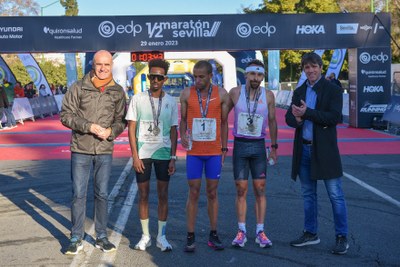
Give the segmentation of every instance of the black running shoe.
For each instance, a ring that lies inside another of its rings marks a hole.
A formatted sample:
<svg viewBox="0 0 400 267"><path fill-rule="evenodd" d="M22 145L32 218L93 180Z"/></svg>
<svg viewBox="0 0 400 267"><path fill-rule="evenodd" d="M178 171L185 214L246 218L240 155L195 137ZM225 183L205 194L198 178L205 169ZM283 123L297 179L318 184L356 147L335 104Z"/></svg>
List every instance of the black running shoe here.
<svg viewBox="0 0 400 267"><path fill-rule="evenodd" d="M224 248L223 244L222 243L219 239L218 235L215 233L210 233L208 242L208 246L214 249L215 250L223 250Z"/></svg>
<svg viewBox="0 0 400 267"><path fill-rule="evenodd" d="M317 234L313 234L309 232L305 231L304 231L302 235L297 239L290 242L291 247L292 246L299 247L303 246L312 245L320 243L320 239L318 238Z"/></svg>
<svg viewBox="0 0 400 267"><path fill-rule="evenodd" d="M65 253L67 255L75 255L79 253L79 251L83 249L83 244L81 239L74 237L73 236L70 240L70 243Z"/></svg>
<svg viewBox="0 0 400 267"><path fill-rule="evenodd" d="M187 243L184 249L185 252L194 252L195 250L195 237L194 235L190 235L190 237L188 234L187 239Z"/></svg>
<svg viewBox="0 0 400 267"><path fill-rule="evenodd" d="M115 245L110 242L107 237L102 237L104 238L97 238L96 241L95 246L100 249L104 252L108 252L115 251L116 249Z"/></svg>
<svg viewBox="0 0 400 267"><path fill-rule="evenodd" d="M341 255L346 254L349 247L349 245L346 237L341 235L338 235L336 238L336 243L332 251L333 254L337 254Z"/></svg>

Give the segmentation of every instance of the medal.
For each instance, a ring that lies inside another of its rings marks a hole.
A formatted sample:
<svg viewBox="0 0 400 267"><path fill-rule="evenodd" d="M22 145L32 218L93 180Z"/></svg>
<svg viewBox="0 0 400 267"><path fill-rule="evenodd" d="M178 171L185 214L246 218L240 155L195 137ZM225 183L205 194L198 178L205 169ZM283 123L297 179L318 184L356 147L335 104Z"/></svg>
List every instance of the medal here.
<svg viewBox="0 0 400 267"><path fill-rule="evenodd" d="M160 132L160 128L158 127L159 123L159 119L161 111L162 103L162 91L159 99L159 103L157 113L156 112L154 102L150 92L150 89L148 92L151 105L152 109L153 117L154 128L153 126L152 133L155 135L153 136L158 136Z"/></svg>
<svg viewBox="0 0 400 267"><path fill-rule="evenodd" d="M254 132L255 128L254 124L248 124L248 129L250 132Z"/></svg>
<svg viewBox="0 0 400 267"><path fill-rule="evenodd" d="M261 95L261 91L260 87L258 87L255 93L254 98L254 100L253 109L251 113L250 106L250 88L248 93L247 87L245 92L246 96L246 100L248 115L248 124L247 122L248 129L250 132L254 132L255 128L255 127L253 124L254 120L253 119L255 115L257 108L259 98Z"/></svg>
<svg viewBox="0 0 400 267"><path fill-rule="evenodd" d="M160 132L160 128L158 126L154 126L153 130L153 134L156 136L158 136L158 135Z"/></svg>

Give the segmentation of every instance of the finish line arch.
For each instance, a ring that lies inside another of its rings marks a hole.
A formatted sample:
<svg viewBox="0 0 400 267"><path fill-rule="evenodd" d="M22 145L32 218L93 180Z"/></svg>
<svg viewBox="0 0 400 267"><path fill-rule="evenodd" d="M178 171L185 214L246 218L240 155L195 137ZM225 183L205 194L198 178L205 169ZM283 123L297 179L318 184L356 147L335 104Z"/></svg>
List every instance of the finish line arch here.
<svg viewBox="0 0 400 267"><path fill-rule="evenodd" d="M114 52L143 51L181 52L192 51L216 51L306 49L324 49L347 48L349 57L350 109L350 125L357 127L371 127L372 117L382 114L390 97L390 69L391 59L390 36L390 13L373 13L324 13L322 14L256 14L210 15L128 16L73 16L51 17L0 17L0 53L75 52L93 51L104 49ZM380 88L375 91L370 88ZM229 81L224 85L228 87Z"/></svg>

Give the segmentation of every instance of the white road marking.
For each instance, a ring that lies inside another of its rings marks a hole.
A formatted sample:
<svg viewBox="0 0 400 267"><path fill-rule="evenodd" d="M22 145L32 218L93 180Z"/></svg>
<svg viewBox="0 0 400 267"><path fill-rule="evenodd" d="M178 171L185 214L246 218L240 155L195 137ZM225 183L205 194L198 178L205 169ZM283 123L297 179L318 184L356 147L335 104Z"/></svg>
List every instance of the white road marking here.
<svg viewBox="0 0 400 267"><path fill-rule="evenodd" d="M361 186L370 191L381 197L391 203L400 208L400 202L396 200L388 195L377 189L371 186L357 178L349 174L344 172L344 176Z"/></svg>

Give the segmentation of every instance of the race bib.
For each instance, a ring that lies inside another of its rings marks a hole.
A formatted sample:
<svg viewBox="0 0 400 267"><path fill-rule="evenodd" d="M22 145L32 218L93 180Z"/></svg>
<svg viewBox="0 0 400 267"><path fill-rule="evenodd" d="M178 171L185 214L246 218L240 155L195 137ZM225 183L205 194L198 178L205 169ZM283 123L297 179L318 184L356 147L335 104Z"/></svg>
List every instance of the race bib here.
<svg viewBox="0 0 400 267"><path fill-rule="evenodd" d="M139 129L138 140L139 142L150 143L162 143L163 141L163 125L161 120L158 125L158 130L156 125L155 127L154 121L141 120L140 122Z"/></svg>
<svg viewBox="0 0 400 267"><path fill-rule="evenodd" d="M215 141L216 139L216 119L214 118L195 118L193 119L192 130L192 137L194 141Z"/></svg>
<svg viewBox="0 0 400 267"><path fill-rule="evenodd" d="M237 133L244 136L259 137L261 136L263 122L264 120L263 116L260 114L255 114L253 118L253 122L251 125L250 121L251 121L248 113L241 112L238 116L238 126Z"/></svg>

